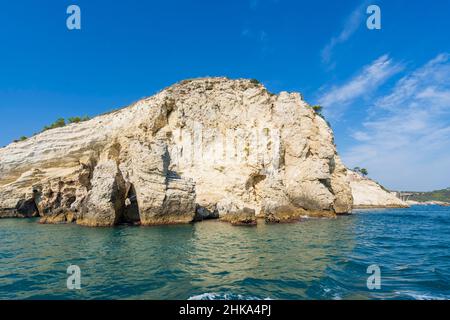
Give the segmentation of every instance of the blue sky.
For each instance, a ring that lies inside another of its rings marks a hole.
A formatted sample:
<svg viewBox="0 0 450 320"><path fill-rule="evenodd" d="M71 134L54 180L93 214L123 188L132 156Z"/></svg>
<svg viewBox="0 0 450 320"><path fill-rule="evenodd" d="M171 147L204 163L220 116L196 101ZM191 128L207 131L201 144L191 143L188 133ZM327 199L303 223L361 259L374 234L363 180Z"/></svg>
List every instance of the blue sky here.
<svg viewBox="0 0 450 320"><path fill-rule="evenodd" d="M371 177L390 188L408 190L431 190L450 186L450 0L333 1L327 0L303 1L295 0L157 1L55 0L27 1L1 1L0 16L0 145L5 145L21 136L33 134L57 118L79 115L93 116L128 104L185 78L216 76L258 78L272 91L300 91L310 104L322 104L335 132L338 149L348 167L367 167ZM66 27L66 9L71 3L81 7L82 30L69 31ZM370 4L381 6L382 30L369 30L366 26L366 8Z"/></svg>

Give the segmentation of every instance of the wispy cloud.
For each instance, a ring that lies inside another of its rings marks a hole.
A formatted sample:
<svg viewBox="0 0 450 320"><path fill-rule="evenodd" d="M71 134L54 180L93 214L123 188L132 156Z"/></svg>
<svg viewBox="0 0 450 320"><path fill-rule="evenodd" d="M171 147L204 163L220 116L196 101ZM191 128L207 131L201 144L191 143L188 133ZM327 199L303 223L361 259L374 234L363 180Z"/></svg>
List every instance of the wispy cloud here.
<svg viewBox="0 0 450 320"><path fill-rule="evenodd" d="M269 34L260 24L255 21L252 22L252 19L248 19L251 21L247 21L241 31L241 37L247 38L259 47L262 58L273 51L273 47L270 46L270 38ZM280 0L248 0L247 3L251 11L255 11L269 9L274 5L279 4ZM250 17L253 16L251 13Z"/></svg>
<svg viewBox="0 0 450 320"><path fill-rule="evenodd" d="M401 79L396 85L392 93L378 100L375 104L377 107L387 109L393 111L408 102L413 98L418 99L423 98L432 100L435 102L441 102L442 99L448 98L446 91L442 92L439 91L443 83L449 82L448 74L450 66L446 65L449 59L449 54L440 54L422 67Z"/></svg>
<svg viewBox="0 0 450 320"><path fill-rule="evenodd" d="M332 57L333 51L337 45L344 43L350 39L352 35L356 32L361 25L363 25L364 19L365 10L369 1L366 0L352 11L350 15L346 19L343 28L340 33L330 39L330 40L321 51L322 62L326 64L330 64Z"/></svg>
<svg viewBox="0 0 450 320"><path fill-rule="evenodd" d="M352 134L357 143L342 154L345 162L350 166L366 166L372 171L373 176L390 186L399 189L408 189L427 190L440 187L448 187L450 183L450 54L441 54L421 67L411 72L398 81L391 91L386 95L376 99L368 117L360 129Z"/></svg>
<svg viewBox="0 0 450 320"><path fill-rule="evenodd" d="M253 42L259 47L262 57L266 56L271 50L269 43L270 43L270 39L268 33L264 30L255 30L248 28L244 28L241 32L241 36L245 38L247 38Z"/></svg>
<svg viewBox="0 0 450 320"><path fill-rule="evenodd" d="M266 31L264 30L253 30L249 28L244 28L241 32L241 36L247 38L252 39L258 42L262 43L266 43L268 40L268 35Z"/></svg>
<svg viewBox="0 0 450 320"><path fill-rule="evenodd" d="M365 67L353 77L341 85L322 89L324 91L318 99L319 103L325 108L326 115L332 117L337 117L346 109L344 108L362 97L366 97L394 75L403 69L402 64L396 63L387 55L383 55Z"/></svg>

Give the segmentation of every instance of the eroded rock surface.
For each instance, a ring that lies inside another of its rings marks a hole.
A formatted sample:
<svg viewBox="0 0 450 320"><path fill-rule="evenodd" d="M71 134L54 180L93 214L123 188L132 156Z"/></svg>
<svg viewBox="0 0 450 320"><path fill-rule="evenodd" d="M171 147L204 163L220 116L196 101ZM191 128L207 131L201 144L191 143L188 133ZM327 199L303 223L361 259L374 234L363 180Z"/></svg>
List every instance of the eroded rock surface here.
<svg viewBox="0 0 450 320"><path fill-rule="evenodd" d="M224 78L205 78L185 81L170 87L152 97L144 99L128 107L81 123L46 131L23 142L14 143L0 150L0 216L19 212L20 204L27 203L26 215L40 214L43 223L61 223L74 221L86 226L109 226L121 223L141 224L145 225L183 223L210 218L217 218L237 224L253 224L259 218L265 218L269 222L283 222L309 215L333 216L351 211L353 200L346 169L337 155L332 132L324 120L311 109L298 93L271 94L261 85L249 80L231 80Z"/></svg>

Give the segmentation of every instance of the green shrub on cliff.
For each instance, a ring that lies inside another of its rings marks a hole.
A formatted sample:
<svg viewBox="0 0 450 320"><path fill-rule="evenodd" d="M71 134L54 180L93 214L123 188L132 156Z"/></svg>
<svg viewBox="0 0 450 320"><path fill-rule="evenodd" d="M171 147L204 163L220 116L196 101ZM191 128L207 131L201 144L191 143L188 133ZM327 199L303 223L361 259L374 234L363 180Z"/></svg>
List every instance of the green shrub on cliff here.
<svg viewBox="0 0 450 320"><path fill-rule="evenodd" d="M66 124L65 119L63 118L59 118L59 119L55 121L55 122L48 126L45 126L43 130L44 131L45 131L56 128L64 127Z"/></svg>
<svg viewBox="0 0 450 320"><path fill-rule="evenodd" d="M353 171L358 173L365 177L366 176L368 175L368 170L364 168L356 167L353 170Z"/></svg>
<svg viewBox="0 0 450 320"><path fill-rule="evenodd" d="M75 117L69 117L67 120L67 123L66 122L66 121L64 118L60 118L50 125L43 128L42 132L52 129L56 128L60 128L66 126L66 124L70 124L77 123L90 120L91 119L87 116L85 116L81 117L77 116Z"/></svg>
<svg viewBox="0 0 450 320"><path fill-rule="evenodd" d="M311 106L311 107L317 115L318 115L324 119L325 119L324 115L322 114L323 108L322 106L318 105L313 105L315 106ZM329 126L331 127L330 124Z"/></svg>
<svg viewBox="0 0 450 320"><path fill-rule="evenodd" d="M27 140L28 138L25 136L23 136L18 139L12 141L15 143Z"/></svg>
<svg viewBox="0 0 450 320"><path fill-rule="evenodd" d="M56 120L56 121L49 125L44 127L41 132L43 132L51 129L60 128L66 126L68 124L78 123L90 120L90 116L85 116L81 117L77 116L75 117L71 117L67 118L67 124L65 119L64 118L60 118ZM29 138L25 136L23 136L18 139L12 141L15 143L27 140ZM36 133L32 136L39 134L39 132Z"/></svg>
<svg viewBox="0 0 450 320"><path fill-rule="evenodd" d="M322 116L321 111L322 113L323 107L319 105L314 105L316 106L312 106L312 109L318 114Z"/></svg>
<svg viewBox="0 0 450 320"><path fill-rule="evenodd" d="M75 123L79 123L81 122L90 120L91 119L87 116L81 117L76 116L78 117L72 117L68 118L68 123L70 124Z"/></svg>

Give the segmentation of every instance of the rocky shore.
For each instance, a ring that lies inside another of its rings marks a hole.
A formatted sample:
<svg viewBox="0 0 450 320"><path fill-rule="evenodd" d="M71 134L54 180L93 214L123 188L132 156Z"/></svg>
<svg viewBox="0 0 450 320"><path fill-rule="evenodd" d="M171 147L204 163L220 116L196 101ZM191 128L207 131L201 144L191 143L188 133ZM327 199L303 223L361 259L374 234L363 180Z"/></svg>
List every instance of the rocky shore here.
<svg viewBox="0 0 450 320"><path fill-rule="evenodd" d="M350 213L354 206L390 206L403 207L404 203L392 197L376 183L355 175L344 167L336 151L333 134L326 121L309 106L298 93L282 92L278 95L272 94L254 80L230 80L226 78L203 78L184 81L172 86L149 98L141 100L126 108L97 117L88 121L46 131L22 142L13 143L0 150L0 217L24 217L41 216L41 223L75 223L86 226L101 227L122 224L154 225L188 223L205 219L218 219L237 225L253 225L260 221L271 223L295 221L304 216L321 216L330 217Z"/></svg>

